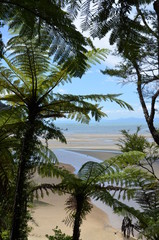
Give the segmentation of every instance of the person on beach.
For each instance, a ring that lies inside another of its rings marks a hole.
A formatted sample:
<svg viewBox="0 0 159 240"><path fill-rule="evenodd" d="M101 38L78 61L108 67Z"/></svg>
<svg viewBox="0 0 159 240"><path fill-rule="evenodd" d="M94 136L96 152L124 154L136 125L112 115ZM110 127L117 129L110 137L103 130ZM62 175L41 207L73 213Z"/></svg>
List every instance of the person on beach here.
<svg viewBox="0 0 159 240"><path fill-rule="evenodd" d="M124 237L129 238L130 238L130 235L131 233L134 238L134 231L133 233L134 227L133 223L132 225L132 220L128 217L124 217L123 222L122 220L122 225L121 229L122 233L123 231Z"/></svg>

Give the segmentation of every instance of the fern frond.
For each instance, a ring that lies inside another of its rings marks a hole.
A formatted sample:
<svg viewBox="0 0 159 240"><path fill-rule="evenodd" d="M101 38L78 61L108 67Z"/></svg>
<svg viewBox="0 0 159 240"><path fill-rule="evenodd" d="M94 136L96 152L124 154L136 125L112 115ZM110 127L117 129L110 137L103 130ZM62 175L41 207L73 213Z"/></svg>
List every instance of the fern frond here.
<svg viewBox="0 0 159 240"><path fill-rule="evenodd" d="M58 183L57 185L53 184L43 183L45 184L43 184L32 186L31 187L28 194L29 196L33 195L32 197L36 198L37 199L39 198L39 194L42 199L44 196L44 194L49 195L50 192L55 193L57 193L61 195L62 194L62 190L61 192L59 185L58 187Z"/></svg>
<svg viewBox="0 0 159 240"><path fill-rule="evenodd" d="M130 110L132 110L131 106L125 102L117 98L120 94L114 95L116 94L99 95L93 94L95 95L83 95L85 96L79 95L71 95L65 94L61 95L59 94L55 94L56 97L53 102L49 102L51 103L45 108L51 110L56 113L56 108L58 109L60 106L61 112L63 112L66 117L68 112L68 118L69 118L73 119L74 117L77 121L88 122L89 122L90 119L88 113L89 113L99 122L100 118L106 116L106 114L101 111L101 106L100 108L97 104L93 104L85 101L85 99L97 102L110 100L112 102L114 101L122 107L127 108Z"/></svg>
<svg viewBox="0 0 159 240"><path fill-rule="evenodd" d="M119 166L125 167L130 166L138 165L140 162L141 161L145 158L145 154L143 152L135 151L129 151L131 152L126 152L121 155L117 156L116 159L116 163L120 165Z"/></svg>
<svg viewBox="0 0 159 240"><path fill-rule="evenodd" d="M11 64L18 68L20 67L20 68L22 72L25 76L25 78L27 77L32 78L40 75L44 73L48 70L49 66L49 59L47 50L43 51L42 50L42 49L37 48L36 44L34 40L28 41L27 39L19 37L20 36L16 36L9 40L8 45L8 51L12 49L12 53L9 55L10 61L11 63L5 59L11 68L12 66L10 66ZM18 73L18 71L16 68L16 72Z"/></svg>
<svg viewBox="0 0 159 240"><path fill-rule="evenodd" d="M95 182L98 180L96 180L99 176L100 175L105 171L105 168L100 164L96 162L95 162L90 161L86 163L82 165L82 166L78 172L77 176L81 179L86 181L87 182L91 181Z"/></svg>
<svg viewBox="0 0 159 240"><path fill-rule="evenodd" d="M112 208L115 211L113 212L120 214L118 213L125 215L125 214L129 214L139 219L140 219L141 222L145 223L145 216L143 216L142 212L139 211L132 207L130 207L127 205L121 202L115 198L107 191L98 191L96 195L95 197L94 195L95 200L99 200L101 201Z"/></svg>
<svg viewBox="0 0 159 240"><path fill-rule="evenodd" d="M78 32L72 22L71 18L76 15L79 8L80 4L79 2L66 2L61 4L61 2L53 2L49 0L43 1L45 0L41 0L37 2L26 2L28 1L23 2L15 1L11 3L1 2L1 14L2 19L9 23L9 27L12 31L14 33L18 31L19 35L24 37L25 36L28 40L32 38L37 37L37 45L43 44L44 47L46 47L43 40L44 36L47 36L48 41L47 42L47 49L52 44L54 40L53 36L57 36L60 41L64 41L64 45L71 47L70 51L79 57L81 61L86 60L82 56L84 51L87 51L84 47L86 44L85 38ZM62 10L61 6L65 6L64 9L68 8L68 11L73 11L71 15ZM52 53L55 54L55 52Z"/></svg>
<svg viewBox="0 0 159 240"><path fill-rule="evenodd" d="M67 60L63 65L63 69L67 69L67 70L70 74L70 75L75 77L79 77L81 78L84 73L89 69L90 69L91 65L94 64L100 63L100 62L105 60L107 55L109 51L106 49L94 49L90 51L89 50L86 54L85 52L85 59L86 65L81 62L80 63L78 59L72 57Z"/></svg>

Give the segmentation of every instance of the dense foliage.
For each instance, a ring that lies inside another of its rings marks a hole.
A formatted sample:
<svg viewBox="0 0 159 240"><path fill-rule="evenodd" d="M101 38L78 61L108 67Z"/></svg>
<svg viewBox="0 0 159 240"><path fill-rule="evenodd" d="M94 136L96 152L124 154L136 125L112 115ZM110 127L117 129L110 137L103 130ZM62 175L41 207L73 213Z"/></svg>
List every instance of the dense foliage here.
<svg viewBox="0 0 159 240"><path fill-rule="evenodd" d="M124 79L122 82L123 84L135 82L137 91L139 98L146 122L153 137L155 142L159 145L159 136L157 126L155 121L157 112L157 103L159 95L158 87L159 59L159 40L158 42L159 34L159 20L158 1L141 1L142 4L140 6L140 2L134 3L133 12L131 15L129 11L125 11L126 17L131 16L131 20L132 26L130 23L128 28L124 26L129 22L125 20L120 27L122 27L121 34L117 35L112 43L117 43L117 47L116 51L122 58L122 62L114 69L107 69L102 72L111 76L117 76ZM145 3L154 3L149 6ZM118 24L116 27L118 28Z"/></svg>
<svg viewBox="0 0 159 240"><path fill-rule="evenodd" d="M102 111L98 103L107 100L114 101L122 107L132 109L131 106L118 98L119 95L99 95L95 94L82 96L57 93L55 89L61 84L64 84L71 81L72 76L82 75L83 71L78 65L78 59L74 58L67 58L67 60L60 65L51 65L48 56L49 52L43 49L43 46L37 48L37 38L29 40L24 37L16 36L9 40L7 50L12 53L8 56L1 55L6 63L6 65L2 65L0 74L1 86L0 86L2 93L0 100L5 102L9 106L21 114L19 120L15 123L19 125L17 136L20 140L20 144L16 153L17 159L17 174L15 195L11 234L11 239L27 239L27 227L28 215L27 202L29 201L28 194L30 183L30 171L37 166L40 159L37 154L38 147L40 142L39 138L50 139L56 139L65 142L67 141L59 129L55 127L54 122L57 118L70 118L82 122L88 123L93 116L97 122L105 115ZM106 58L107 50L95 49L86 53L87 63L87 69L91 67L90 63L95 63ZM93 100L95 104L92 103Z"/></svg>
<svg viewBox="0 0 159 240"><path fill-rule="evenodd" d="M55 167L56 157L47 147L42 146L39 137L45 139L55 139L66 142L62 132L53 123L58 118L69 118L88 123L93 116L98 121L105 115L99 105L100 101L114 101L122 107L132 109L128 104L120 100L118 95L99 95L95 94L83 96L57 93L56 89L60 84L64 84L70 81L72 77L81 77L92 64L105 59L107 51L93 48L93 52L86 50L86 45L93 47L91 41L78 32L72 22L80 9L82 13L82 30L90 30L90 36L102 38L110 31L110 44L116 43L117 53L123 58L123 62L115 69L106 69L103 73L124 78L124 82L135 82L144 115L151 133L155 141L159 146L159 132L155 124L159 92L158 88L159 62L159 1L145 0L132 1L134 0L84 1L62 1L42 0L36 1L0 0L0 9L1 27L7 24L8 28L16 35L8 42L7 53L0 33L0 53L3 60L0 69L0 100L5 103L0 110L0 151L1 155L0 166L0 188L1 192L0 203L0 237L7 240L11 229L11 240L26 240L28 235L27 222L30 217L28 210L28 203L39 193L47 190L68 192L71 196L67 202L67 207L70 211L70 215L65 221L74 223L73 240L79 239L82 220L91 210L90 196L101 200L112 208L116 212L131 216L136 220L136 229L148 239L155 240L159 238L158 226L159 220L159 199L158 178L154 167L158 158L158 148L153 144L148 143L144 137L138 135L138 131L132 135L128 131L122 130L124 137L119 144L124 154L101 164L93 163L86 163L80 170L77 177ZM58 186L44 184L39 186L32 184L32 177L36 170L41 175L62 177L62 183ZM118 191L118 198L127 199L131 198L141 206L138 210L126 205L118 200L116 196ZM60 230L55 229L55 236L46 236L50 239L62 238L71 239L71 237L63 235ZM53 56L53 61L59 64L51 65L49 56ZM12 214L12 205L14 209Z"/></svg>
<svg viewBox="0 0 159 240"><path fill-rule="evenodd" d="M133 200L138 203L138 212L131 212L134 217L135 215L136 223L128 227L135 228L140 234L140 236L144 236L146 239L157 240L159 237L158 227L159 217L159 183L158 172L154 169L158 167L158 162L159 150L157 145L153 143L149 143L144 136L138 134L140 129L138 128L136 132L131 134L127 131L123 131L123 138L119 141L123 144L119 144L120 148L125 154L118 157L117 162L119 159L119 164L125 165L125 166L132 177L133 182L139 181L140 190L139 188L133 197ZM133 152L137 150L144 152L143 156L139 152ZM142 156L140 159L139 155Z"/></svg>
<svg viewBox="0 0 159 240"><path fill-rule="evenodd" d="M42 46L44 49L49 46L50 47L49 51L51 55L56 53L55 59L59 61L68 57L73 56L73 57L77 56L78 60L83 62L83 65L85 65L86 56L82 53L86 51L85 46L87 43L86 39L78 32L72 22L71 16L68 15L63 9L67 4L73 9L76 4L71 4L71 2L65 1L54 1L48 0L32 1L26 0L22 1L16 0L11 0L7 1L0 0L0 13L1 25L6 24L13 31L21 36L24 36L30 39L38 36L37 40L37 44Z"/></svg>
<svg viewBox="0 0 159 240"><path fill-rule="evenodd" d="M139 136L139 132L141 128L139 127L138 127L136 132L132 134L131 135L129 130L121 130L122 136L123 134L122 138L119 139L119 143L117 144L122 152L137 151L144 152L144 151L148 145L148 141L147 140L144 136L140 135Z"/></svg>

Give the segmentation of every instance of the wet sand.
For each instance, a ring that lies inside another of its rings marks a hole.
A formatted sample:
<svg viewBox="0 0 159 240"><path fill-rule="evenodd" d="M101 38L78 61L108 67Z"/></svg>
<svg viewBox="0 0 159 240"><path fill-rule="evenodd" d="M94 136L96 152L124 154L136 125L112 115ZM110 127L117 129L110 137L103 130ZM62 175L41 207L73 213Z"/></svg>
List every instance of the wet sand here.
<svg viewBox="0 0 159 240"><path fill-rule="evenodd" d="M119 143L119 139L123 136L120 134L91 134L81 133L75 134L67 133L66 131L65 135L67 142L67 144L61 143L55 140L49 140L49 147L52 149L56 149L60 148L65 149L84 149L88 150L90 149L113 150L119 150L119 147L115 144ZM149 139L151 139L151 138L150 134L144 134L145 137Z"/></svg>
<svg viewBox="0 0 159 240"><path fill-rule="evenodd" d="M46 239L45 234L53 235L52 229L58 226L63 232L67 234L72 235L72 228L65 225L63 221L67 215L65 209L65 203L67 196L65 195L60 196L57 194L52 194L52 193L48 196L44 196L44 198L39 198L38 201L35 201L34 206L32 210L32 216L35 222L36 223L30 223L30 226L33 228L30 234L29 240ZM119 228L112 227L110 220L111 215L106 213L96 206L94 206L90 214L87 215L86 220L84 220L81 229L81 240L104 240L106 239L111 240L121 240L125 239L121 233ZM74 151L87 156L89 161L89 156L91 156L102 160L110 157L115 154L99 151L101 152L89 150L91 149L86 150L86 148L83 149L82 146L78 149L71 144L70 146ZM42 178L37 175L34 180L39 183L56 183L60 180L47 178ZM69 165L65 165L71 171L75 170ZM48 147L52 148L54 143L52 142ZM102 146L99 146L99 149L102 149ZM76 146L80 147L77 143ZM68 161L69 164L69 158Z"/></svg>
<svg viewBox="0 0 159 240"><path fill-rule="evenodd" d="M117 156L120 152L117 150L110 150L110 153L108 149L108 153L107 150L99 149L93 149L89 150L88 148L88 150L84 149L68 149L73 152L78 152L78 153L94 157L95 158L102 160L106 160L111 158L112 157Z"/></svg>
<svg viewBox="0 0 159 240"><path fill-rule="evenodd" d="M49 141L49 145L51 149L55 149L59 148L70 149L108 149L113 150L118 149L118 146L116 146L120 137L123 135L119 134L117 135L99 134L72 134L67 133L65 136L67 140L67 144L61 143L57 141L53 140L51 140Z"/></svg>

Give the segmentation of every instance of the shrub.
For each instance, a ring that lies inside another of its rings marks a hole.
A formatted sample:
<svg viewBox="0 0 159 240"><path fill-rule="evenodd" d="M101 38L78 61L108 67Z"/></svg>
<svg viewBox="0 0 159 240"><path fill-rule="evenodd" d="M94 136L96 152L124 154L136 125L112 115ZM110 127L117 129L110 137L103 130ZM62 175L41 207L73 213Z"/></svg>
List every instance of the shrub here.
<svg viewBox="0 0 159 240"><path fill-rule="evenodd" d="M50 240L72 240L72 236L66 235L64 232L63 234L60 228L59 230L57 225L55 229L53 229L54 233L54 236L49 236L47 233L46 237Z"/></svg>

